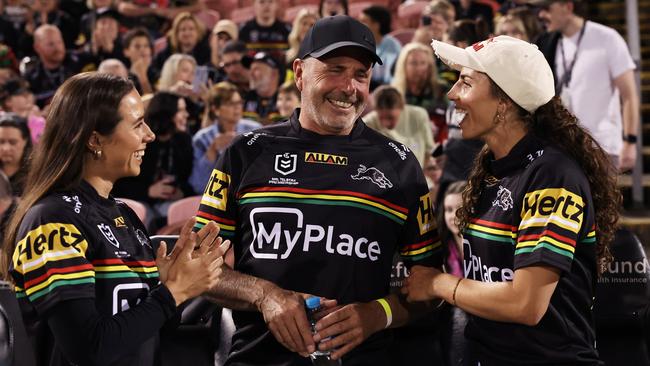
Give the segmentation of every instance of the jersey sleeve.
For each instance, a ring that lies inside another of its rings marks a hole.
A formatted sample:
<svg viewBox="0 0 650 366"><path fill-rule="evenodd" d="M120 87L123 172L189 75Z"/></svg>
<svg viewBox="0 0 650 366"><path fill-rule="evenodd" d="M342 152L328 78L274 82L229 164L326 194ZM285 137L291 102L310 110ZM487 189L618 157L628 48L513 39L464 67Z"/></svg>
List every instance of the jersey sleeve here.
<svg viewBox="0 0 650 366"><path fill-rule="evenodd" d="M233 180L233 176L237 177L237 172L232 170L236 170L241 166L236 160L237 154L233 152L233 148L231 145L219 158L212 172L203 193L197 215L196 223L194 229L197 230L201 228L211 221L214 221L220 228L220 236L226 239L233 239L235 235L236 222L237 218L236 193L235 180Z"/></svg>
<svg viewBox="0 0 650 366"><path fill-rule="evenodd" d="M520 217L514 259L514 269L537 265L544 265L554 267L564 271L569 271L574 257L577 242L581 235L586 238L593 237L593 215L589 214L588 205L590 204L588 184L585 178L577 167L568 167L564 164L556 165L544 164L531 175L520 206ZM586 228L591 228L588 233Z"/></svg>
<svg viewBox="0 0 650 366"><path fill-rule="evenodd" d="M15 283L16 298L26 298L34 307L38 313L43 314L62 301L74 299L95 297L95 271L87 256L89 248L89 239L82 232L79 224L61 214L61 210L57 210L42 204L32 208L25 217L20 227L16 245L12 258L10 272Z"/></svg>
<svg viewBox="0 0 650 366"><path fill-rule="evenodd" d="M403 191L409 201L407 219L402 234L399 252L405 264L409 268L414 265L419 265L441 267L443 258L441 242L438 233L433 204L421 169L413 154L409 152L408 159L404 162L408 169L402 172Z"/></svg>

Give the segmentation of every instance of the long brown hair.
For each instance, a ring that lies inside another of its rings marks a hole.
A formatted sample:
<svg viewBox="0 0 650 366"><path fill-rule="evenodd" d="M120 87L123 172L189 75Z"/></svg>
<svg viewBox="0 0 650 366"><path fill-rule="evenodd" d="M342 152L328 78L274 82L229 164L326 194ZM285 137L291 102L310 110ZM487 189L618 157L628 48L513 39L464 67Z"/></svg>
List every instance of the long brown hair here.
<svg viewBox="0 0 650 366"><path fill-rule="evenodd" d="M570 156L581 167L589 183L594 206L597 242L596 247L597 263L599 267L599 273L603 273L605 266L611 259L609 245L613 239L618 219L618 212L621 201L621 196L616 184L616 176L614 167L606 153L588 132L578 125L578 119L564 107L560 98L556 96L547 103L538 108L533 115L520 107L510 99L511 103L517 107L518 116L525 124L529 132L550 143ZM486 144L477 156L468 180L468 185L463 193L463 203L457 214L460 224L461 231L466 228L483 189L484 183L490 176L488 168L490 151ZM510 98L490 79L492 94L500 100L506 100Z"/></svg>
<svg viewBox="0 0 650 366"><path fill-rule="evenodd" d="M0 262L2 274L5 279L10 280L8 275L9 265L16 243L18 230L23 219L29 209L40 199L53 192L66 190L78 185L82 178L84 161L89 157L90 152L86 146L94 130L103 136L111 135L121 118L118 111L121 99L134 89L133 84L129 81L112 75L95 73L81 73L70 78L58 89L51 104L44 132L34 154L23 196L11 220L6 233Z"/></svg>

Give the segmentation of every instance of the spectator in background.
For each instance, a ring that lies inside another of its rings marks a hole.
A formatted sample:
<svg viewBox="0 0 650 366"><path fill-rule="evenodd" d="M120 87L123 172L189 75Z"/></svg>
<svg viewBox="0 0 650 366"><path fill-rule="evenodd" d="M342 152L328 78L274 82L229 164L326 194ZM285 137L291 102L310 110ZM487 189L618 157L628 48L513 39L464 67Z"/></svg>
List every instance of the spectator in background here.
<svg viewBox="0 0 650 366"><path fill-rule="evenodd" d="M371 80L371 90L374 90L377 86L390 83L393 76L392 70L401 50L401 45L399 41L388 34L391 30L391 18L390 11L385 7L377 5L373 5L364 9L361 14L359 20L371 30L375 39L377 46L377 53L382 60L382 65L374 64Z"/></svg>
<svg viewBox="0 0 650 366"><path fill-rule="evenodd" d="M5 113L0 116L0 170L9 178L11 185L13 194L18 197L22 195L29 166L30 157L33 145L26 119L15 114Z"/></svg>
<svg viewBox="0 0 650 366"><path fill-rule="evenodd" d="M190 114L189 121L191 131L197 131L200 124L200 116L203 105L202 97L206 90L206 86L194 84L194 79L196 67L196 62L192 56L184 54L175 54L170 56L164 64L158 85L158 90L175 93L185 98L187 105L187 110Z"/></svg>
<svg viewBox="0 0 650 366"><path fill-rule="evenodd" d="M214 27L209 37L210 53L210 61L208 64L210 74L209 79L214 83L224 80L226 76L221 66L224 47L230 41L237 40L239 32L236 24L232 20L226 19L221 19Z"/></svg>
<svg viewBox="0 0 650 366"><path fill-rule="evenodd" d="M277 0L254 0L253 6L255 14L254 18L244 23L240 30L239 39L246 44L247 51L249 56L253 56L258 52L267 52L273 54L276 59L284 61L284 53L288 48L288 37L291 29L289 25L277 19L278 5Z"/></svg>
<svg viewBox="0 0 650 366"><path fill-rule="evenodd" d="M240 41L230 41L224 46L221 66L226 76L225 80L237 86L240 94L243 95L249 91L250 87L250 73L248 69L244 67L242 61L246 57L246 47L244 43Z"/></svg>
<svg viewBox="0 0 650 366"><path fill-rule="evenodd" d="M153 43L148 31L143 26L129 30L123 37L123 51L126 58L129 69L128 75L130 80L132 80L137 91L142 95L149 94L154 92L153 86L157 78L155 69L151 67L153 51Z"/></svg>
<svg viewBox="0 0 650 366"><path fill-rule="evenodd" d="M456 12L456 19L458 20L462 19L477 20L482 19L488 26L489 32L492 32L493 28L493 22L494 14L491 6L483 3L472 0L459 0L454 3Z"/></svg>
<svg viewBox="0 0 650 366"><path fill-rule="evenodd" d="M449 29L450 29L455 19L455 8L448 0L432 0L428 6L424 9L421 21L421 25L417 30L415 35L413 41L422 43L428 46L432 39L446 41Z"/></svg>
<svg viewBox="0 0 650 366"><path fill-rule="evenodd" d="M34 144L38 143L45 126L45 121L39 108L34 103L34 95L26 86L22 79L11 79L2 84L2 89L0 92L0 109L5 112L12 113L18 116L26 119L31 135L31 139Z"/></svg>
<svg viewBox="0 0 650 366"><path fill-rule="evenodd" d="M480 18L476 20L464 19L457 20L454 24L449 34L448 43L452 44L460 48L465 48L489 37L490 33L487 23Z"/></svg>
<svg viewBox="0 0 650 366"><path fill-rule="evenodd" d="M17 60L13 50L9 46L5 44L0 44L0 69L9 69L16 73L19 72L19 68Z"/></svg>
<svg viewBox="0 0 650 366"><path fill-rule="evenodd" d="M427 181L432 202L435 202L437 196L443 169L444 163L444 159L440 158L440 154L436 154L436 150L441 150L443 145L439 144L435 147L431 158L426 160L423 168L423 172Z"/></svg>
<svg viewBox="0 0 650 366"><path fill-rule="evenodd" d="M167 59L173 54L184 54L193 56L197 65L202 65L207 64L210 60L210 50L207 37L205 37L205 28L202 22L189 12L184 12L179 14L174 20L171 28L167 33L167 47L158 53L155 57L153 63L155 68L160 70Z"/></svg>
<svg viewBox="0 0 650 366"><path fill-rule="evenodd" d="M510 10L507 14L519 18L523 22L529 42L535 42L542 34L544 30L535 10L529 7L518 7Z"/></svg>
<svg viewBox="0 0 650 366"><path fill-rule="evenodd" d="M639 96L634 77L635 64L624 40L616 30L587 20L575 13L576 1L567 0L530 1L539 6L539 16L550 33L539 39L538 43L553 71L556 85L556 94L560 96L564 104L578 119L581 125L591 132L596 140L609 155L613 163L622 170L629 170L635 165L637 150L636 144L639 127Z"/></svg>
<svg viewBox="0 0 650 366"><path fill-rule="evenodd" d="M57 27L53 25L46 24L39 27L34 33L34 49L38 56L38 60L25 75L25 79L29 82L31 90L35 95L37 104L41 108L48 104L58 87L68 78L73 75L82 71L88 67L94 67L93 61L86 53L79 53L67 52L64 43L61 33Z"/></svg>
<svg viewBox="0 0 650 366"><path fill-rule="evenodd" d="M346 15L349 13L348 0L320 0L319 5L319 9L318 13L321 18L327 16L342 15Z"/></svg>
<svg viewBox="0 0 650 366"><path fill-rule="evenodd" d="M367 126L394 140L403 144L411 150L419 162L422 167L431 156L434 147L431 126L426 110L420 107L405 104L402 94L396 88L386 85L377 88L373 94L374 110L364 117Z"/></svg>
<svg viewBox="0 0 650 366"><path fill-rule="evenodd" d="M91 38L85 47L85 51L92 54L98 63L109 58L113 58L123 60L124 58L121 42L119 38L119 13L112 9L109 8L96 11L95 22L93 25Z"/></svg>
<svg viewBox="0 0 650 366"><path fill-rule="evenodd" d="M15 210L17 201L13 194L9 180L4 173L0 173L0 242L4 242L4 237L7 226Z"/></svg>
<svg viewBox="0 0 650 366"><path fill-rule="evenodd" d="M144 116L151 129L156 136L156 140L148 144L146 151L142 159L141 172L137 177L124 178L117 181L113 190L113 196L133 199L148 203L152 227L164 227L168 206L178 199L195 194L188 181L192 170L192 148L191 137L187 132L187 113L185 100L181 96L167 92L157 92L150 101Z"/></svg>
<svg viewBox="0 0 650 366"><path fill-rule="evenodd" d="M107 59L102 61L99 66L97 72L99 73L103 73L112 75L127 79L129 79L128 71L126 67L120 60L116 59Z"/></svg>
<svg viewBox="0 0 650 366"><path fill-rule="evenodd" d="M528 0L507 0L505 1L500 1L501 5L498 11L498 15L499 14L502 16L508 14L508 12L512 10L513 9L522 7L528 4Z"/></svg>
<svg viewBox="0 0 650 366"><path fill-rule="evenodd" d="M300 92L297 87L293 80L291 81L287 81L278 89L278 93L276 105L279 113L283 120L284 119L289 118L293 113L295 109L300 107L301 97Z"/></svg>
<svg viewBox="0 0 650 366"><path fill-rule="evenodd" d="M65 45L66 49L75 49L75 42L79 33L79 26L78 21L72 18L71 16L59 9L59 0L34 0L32 7L34 11L32 15L32 21L26 26L25 30L30 33L29 29L34 30L43 25L49 24L57 27L61 32Z"/></svg>
<svg viewBox="0 0 650 366"><path fill-rule="evenodd" d="M246 59L244 66L250 68L250 91L244 95L244 116L249 119L257 121L265 125L278 121L281 117L277 110L276 101L278 89L284 77L284 69L282 63L266 52L259 52L251 59Z"/></svg>
<svg viewBox="0 0 650 366"><path fill-rule="evenodd" d="M105 11L114 8L118 0L87 0L86 5L89 11L82 15L80 22L80 32L77 40L77 44L84 44L90 40L96 19L97 14Z"/></svg>
<svg viewBox="0 0 650 366"><path fill-rule="evenodd" d="M422 107L427 111L429 118L433 123L433 135L436 141L444 141L446 137L446 123L445 114L448 103L444 94L444 83L438 79L437 67L430 47L419 43L409 43L403 47L395 66L395 75L391 84L404 96L406 104Z"/></svg>
<svg viewBox="0 0 650 366"><path fill-rule="evenodd" d="M5 43L13 49L17 57L21 58L28 55L32 49L27 50L27 54L22 48L21 38L20 34L25 32L25 26L28 18L31 18L31 7L23 0L4 0L0 2L0 23L2 23L0 42Z"/></svg>
<svg viewBox="0 0 650 366"><path fill-rule="evenodd" d="M177 1L173 0L167 1L165 6L163 2L156 0L120 0L117 8L120 14L124 16L124 23L129 28L140 26L147 28L151 33L154 38L159 37L166 23L173 20L181 13L186 12L191 13L200 11L204 9L205 5L204 1L198 0L183 0Z"/></svg>
<svg viewBox="0 0 650 366"><path fill-rule="evenodd" d="M530 42L523 21L519 18L511 14L507 14L500 17L497 21L495 25L495 36L504 35Z"/></svg>
<svg viewBox="0 0 650 366"><path fill-rule="evenodd" d="M207 125L195 134L192 140L193 154L193 169L189 181L195 192L200 193L204 190L216 161L223 152L232 142L236 136L262 127L260 123L242 118L243 112L243 101L237 89L233 84L226 82L221 82L211 87L208 102Z"/></svg>
<svg viewBox="0 0 650 366"><path fill-rule="evenodd" d="M292 66L293 62L297 57L302 40L307 32L319 18L318 14L308 8L302 8L297 14L293 22L292 28L288 38L289 49L287 51L285 57L285 62L287 71L286 80L293 80L293 75Z"/></svg>

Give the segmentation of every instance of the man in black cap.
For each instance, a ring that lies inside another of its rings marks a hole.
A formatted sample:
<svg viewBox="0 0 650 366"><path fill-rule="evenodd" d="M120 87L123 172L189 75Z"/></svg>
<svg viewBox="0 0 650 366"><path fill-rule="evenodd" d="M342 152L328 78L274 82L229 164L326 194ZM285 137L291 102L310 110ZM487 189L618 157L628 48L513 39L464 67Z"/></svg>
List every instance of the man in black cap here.
<svg viewBox="0 0 650 366"><path fill-rule="evenodd" d="M273 56L266 52L259 52L252 58L246 58L242 60L242 64L250 70L250 89L243 97L244 101L243 112L244 117L261 123L265 125L279 121L282 118L279 113L276 106L277 93L280 85L284 79L284 72L282 64Z"/></svg>
<svg viewBox="0 0 650 366"><path fill-rule="evenodd" d="M196 229L214 220L221 228L220 236L233 240L233 245L227 256L219 285L207 294L212 300L232 309L236 327L227 365L310 365L307 355L316 349L331 350L331 359L343 359L343 365L389 365L391 346L391 328L405 324L409 318L409 310L396 296L389 293L393 259L399 251L405 263L432 266L441 264L440 246L426 183L418 162L408 148L366 127L360 117L367 103L372 64L381 62L375 51L375 43L371 30L348 15L321 18L305 36L293 68L297 86L301 93L301 104L288 121L241 135L219 158L204 193L197 217ZM304 308L304 299L311 295L321 297L321 311L316 327L317 333L312 335Z"/></svg>

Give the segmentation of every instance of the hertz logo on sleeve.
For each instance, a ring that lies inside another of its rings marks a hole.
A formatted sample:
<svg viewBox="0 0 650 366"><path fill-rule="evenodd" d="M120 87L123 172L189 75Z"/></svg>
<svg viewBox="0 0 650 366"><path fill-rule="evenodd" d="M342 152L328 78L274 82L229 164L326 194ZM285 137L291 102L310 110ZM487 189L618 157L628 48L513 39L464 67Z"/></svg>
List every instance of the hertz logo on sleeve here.
<svg viewBox="0 0 650 366"><path fill-rule="evenodd" d="M339 165L343 166L348 165L348 158L344 156L341 156L323 153L311 152L305 152L305 162L310 163L316 163L334 165Z"/></svg>
<svg viewBox="0 0 650 366"><path fill-rule="evenodd" d="M428 193L420 197L419 202L417 214L417 219L421 236L437 227L436 226L436 222L433 210L433 207L430 196Z"/></svg>
<svg viewBox="0 0 650 366"><path fill-rule="evenodd" d="M578 233L583 223L585 206L582 197L567 190L562 188L552 188L530 192L525 195L521 215L522 220L520 224L520 229L524 228L537 226L544 227L551 223L561 227L574 233Z"/></svg>
<svg viewBox="0 0 650 366"><path fill-rule="evenodd" d="M85 239L79 230L73 224L55 223L40 225L40 226L30 231L18 242L12 258L15 266L18 271L22 273L42 266L48 261L56 261L74 257L84 256L88 245Z"/></svg>
<svg viewBox="0 0 650 366"><path fill-rule="evenodd" d="M229 183L231 179L229 175L216 169L213 169L212 173L203 195L201 203L222 211L226 210Z"/></svg>

